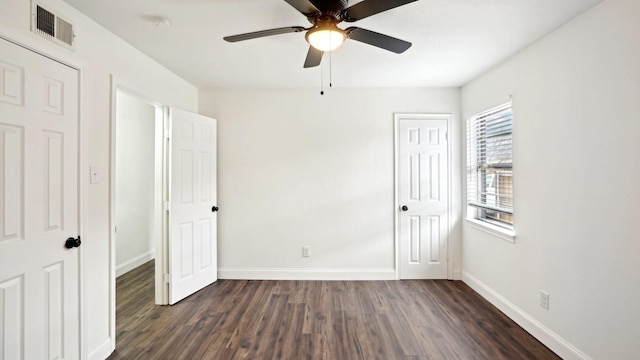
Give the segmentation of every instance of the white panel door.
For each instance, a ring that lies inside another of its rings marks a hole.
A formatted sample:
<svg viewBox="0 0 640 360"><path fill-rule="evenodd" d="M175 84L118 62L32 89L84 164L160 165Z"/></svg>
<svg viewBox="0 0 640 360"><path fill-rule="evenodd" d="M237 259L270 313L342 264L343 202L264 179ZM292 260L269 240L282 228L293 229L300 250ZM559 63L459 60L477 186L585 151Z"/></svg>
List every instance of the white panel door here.
<svg viewBox="0 0 640 360"><path fill-rule="evenodd" d="M398 203L399 269L400 279L446 279L448 264L448 197L448 153L447 136L448 120L425 115L423 119L409 116L398 118L397 142L398 146Z"/></svg>
<svg viewBox="0 0 640 360"><path fill-rule="evenodd" d="M72 245L79 245L78 178L78 72L73 69L4 40L0 39L0 359L79 359L79 249ZM66 249L65 244L68 237L72 240Z"/></svg>
<svg viewBox="0 0 640 360"><path fill-rule="evenodd" d="M170 289L169 303L173 304L177 302L217 280L217 202L216 141L217 137L216 120L200 115L170 107L169 112L171 134L170 169L169 254Z"/></svg>

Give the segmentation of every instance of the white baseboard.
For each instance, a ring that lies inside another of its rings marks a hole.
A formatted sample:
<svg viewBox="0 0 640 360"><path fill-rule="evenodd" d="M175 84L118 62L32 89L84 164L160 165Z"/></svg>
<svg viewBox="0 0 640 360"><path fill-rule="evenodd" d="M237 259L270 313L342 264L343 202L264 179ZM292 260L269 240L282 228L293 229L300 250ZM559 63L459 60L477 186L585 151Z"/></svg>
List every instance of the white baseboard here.
<svg viewBox="0 0 640 360"><path fill-rule="evenodd" d="M151 251L146 253L145 253L116 266L116 278L138 267L151 260L155 259L155 251Z"/></svg>
<svg viewBox="0 0 640 360"><path fill-rule="evenodd" d="M240 269L226 268L218 268L218 279L243 280L353 280L396 280L396 273L394 269L250 269L244 268Z"/></svg>
<svg viewBox="0 0 640 360"><path fill-rule="evenodd" d="M481 281L463 270L462 275L462 281L483 297L542 343L561 357L566 360L592 360L592 359L531 316L526 313Z"/></svg>
<svg viewBox="0 0 640 360"><path fill-rule="evenodd" d="M100 346L90 352L88 356L88 360L103 360L109 357L115 349L115 344L111 338L107 338Z"/></svg>

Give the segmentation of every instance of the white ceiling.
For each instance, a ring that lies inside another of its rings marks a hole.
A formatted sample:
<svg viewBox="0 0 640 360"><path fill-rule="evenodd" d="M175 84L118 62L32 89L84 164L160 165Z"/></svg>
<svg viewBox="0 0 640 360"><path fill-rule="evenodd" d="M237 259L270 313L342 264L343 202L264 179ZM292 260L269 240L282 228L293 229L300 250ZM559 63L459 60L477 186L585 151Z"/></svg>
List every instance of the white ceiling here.
<svg viewBox="0 0 640 360"><path fill-rule="evenodd" d="M302 69L308 48L303 33L292 33L234 43L223 42L223 36L286 26L309 26L307 19L283 0L64 0L160 63L199 88L218 87L316 87L320 85L322 66L326 87L330 71L334 86L345 87L458 87L595 5L602 0L422 0L343 26L356 26L390 35L414 43L410 50L398 55L350 39L330 56L326 53L321 67ZM170 20L171 27L156 26L154 17L164 17ZM351 5L361 1L350 1Z"/></svg>

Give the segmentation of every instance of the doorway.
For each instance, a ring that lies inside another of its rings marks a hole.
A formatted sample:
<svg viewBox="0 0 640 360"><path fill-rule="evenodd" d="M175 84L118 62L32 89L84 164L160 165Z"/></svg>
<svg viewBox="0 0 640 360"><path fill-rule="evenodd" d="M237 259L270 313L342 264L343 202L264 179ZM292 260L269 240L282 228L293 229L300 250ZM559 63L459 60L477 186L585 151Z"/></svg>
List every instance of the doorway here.
<svg viewBox="0 0 640 360"><path fill-rule="evenodd" d="M396 217L398 254L397 259L397 270L400 279L448 279L448 244L450 204L450 161L448 139L450 115L424 114L399 114L395 116L396 126Z"/></svg>
<svg viewBox="0 0 640 360"><path fill-rule="evenodd" d="M155 304L162 305L172 304L217 280L217 248L216 161L217 127L214 119L172 107L164 107L144 97L113 80L113 108L111 150L111 178L112 270L112 326L115 330L115 278L150 261L155 261Z"/></svg>
<svg viewBox="0 0 640 360"><path fill-rule="evenodd" d="M113 211L112 216L114 236L115 272L116 278L150 261L154 261L156 270L160 275L156 274L155 289L155 303L160 304L166 303L164 296L165 291L162 276L162 261L158 262L158 256L162 257L163 235L163 127L164 111L162 106L149 100L122 86L115 86L114 116L112 127L112 155L113 159L112 200Z"/></svg>

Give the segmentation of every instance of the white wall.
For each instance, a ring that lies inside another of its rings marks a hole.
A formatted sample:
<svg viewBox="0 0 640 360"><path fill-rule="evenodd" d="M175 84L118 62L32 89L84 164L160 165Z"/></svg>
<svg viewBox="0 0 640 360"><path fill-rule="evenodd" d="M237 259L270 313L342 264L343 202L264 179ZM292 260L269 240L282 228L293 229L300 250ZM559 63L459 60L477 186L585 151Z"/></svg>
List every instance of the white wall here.
<svg viewBox="0 0 640 360"><path fill-rule="evenodd" d="M218 119L218 195L220 211L218 220L219 278L395 278L394 217L394 112L452 113L454 120L453 139L459 139L459 91L455 89L349 89L333 88L321 96L318 89L213 89L200 91L200 113ZM457 141L452 156L454 167L454 179L459 179L460 158ZM459 215L460 183L456 180L453 187L456 215ZM459 224L455 224L451 240L454 249L459 239ZM301 249L303 245L311 246L311 257L303 259ZM454 266L460 266L458 253L454 250L452 256Z"/></svg>
<svg viewBox="0 0 640 360"><path fill-rule="evenodd" d="M640 166L640 4L637 0L608 0L538 42L464 87L462 93L462 105L464 118L507 101L513 94L514 136L515 228L517 235L515 245L494 237L464 225L463 244L463 279L490 299L565 358L620 359L638 359L640 332L640 240L635 224L638 218ZM547 312L539 306L539 290L550 293L550 308Z"/></svg>
<svg viewBox="0 0 640 360"><path fill-rule="evenodd" d="M156 231L155 207L156 193L162 191L154 186L156 179L156 154L155 149L156 107L142 100L118 90L116 104L116 167L115 172L116 192L115 225L117 229L116 238L116 276L119 276L155 258L156 236L162 234Z"/></svg>
<svg viewBox="0 0 640 360"><path fill-rule="evenodd" d="M114 331L109 315L109 308L112 297L110 293L110 272L109 181L109 141L111 106L111 75L153 100L163 104L177 106L193 111L197 110L197 89L95 23L60 0L42 0L45 7L61 15L73 23L77 37L75 52L71 52L49 42L30 32L30 0L2 0L0 4L0 34L37 48L53 57L68 59L81 65L83 79L82 90L83 140L86 150L82 155L86 161L82 165L85 192L82 205L84 210L82 249L88 269L84 272L87 298L83 308L87 316L83 351L95 358L104 358L115 345L112 335ZM99 170L101 181L97 184L88 184L89 164Z"/></svg>

